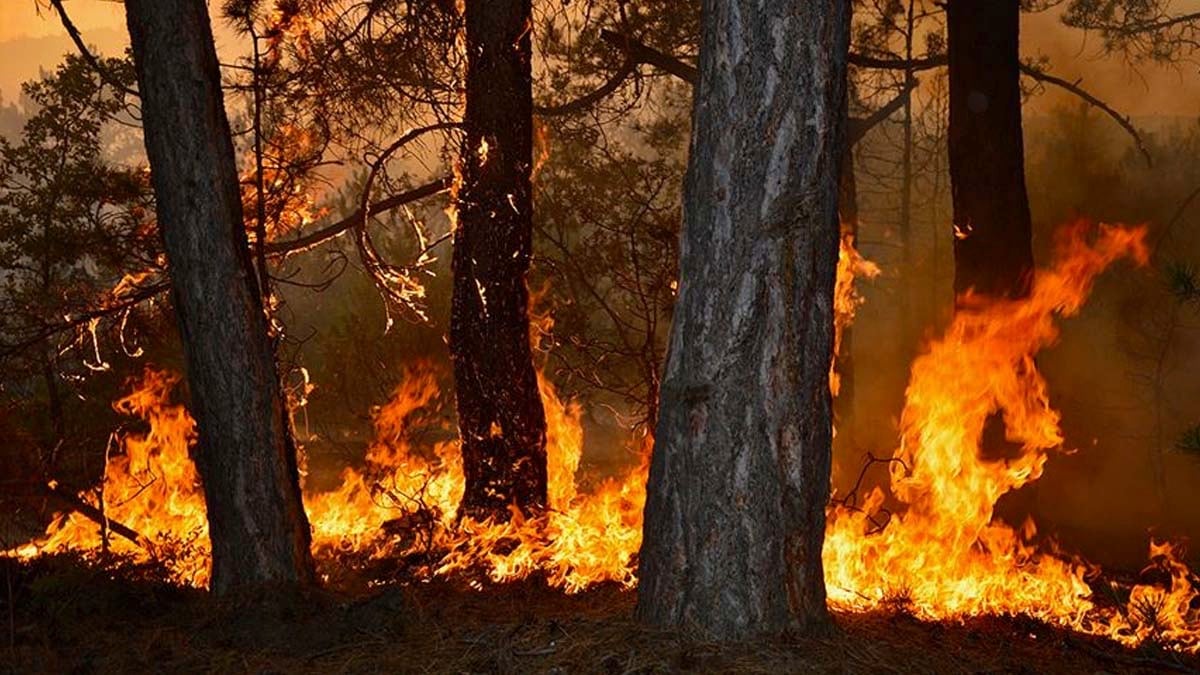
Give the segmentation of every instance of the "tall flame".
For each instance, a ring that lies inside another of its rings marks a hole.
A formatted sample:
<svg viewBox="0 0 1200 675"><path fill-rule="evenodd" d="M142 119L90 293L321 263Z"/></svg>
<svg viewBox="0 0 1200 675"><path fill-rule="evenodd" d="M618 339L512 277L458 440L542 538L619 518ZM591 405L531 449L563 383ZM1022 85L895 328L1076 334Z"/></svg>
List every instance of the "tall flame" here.
<svg viewBox="0 0 1200 675"><path fill-rule="evenodd" d="M1169 547L1157 546L1152 553L1175 574L1171 592L1141 586L1133 591L1135 598L1163 605L1153 623L1139 608L1098 608L1086 579L1095 569L1083 562L1037 546L1032 521L1019 530L993 519L995 503L1003 495L1041 477L1049 452L1063 446L1058 413L1050 406L1046 385L1033 357L1058 339L1055 317L1077 314L1098 274L1117 259L1129 257L1144 265L1148 257L1143 230L1101 226L1093 243L1088 243L1083 223L1064 230L1054 267L1037 274L1029 299L991 302L969 296L944 335L914 362L901 421L901 443L890 465L891 493L905 508L880 528L872 516L884 505L885 493L877 487L860 508L836 507L831 511L824 556L829 597L840 609L865 610L901 600L918 617L949 620L980 614L1026 615L1081 631L1108 635L1131 645L1162 629L1163 619L1174 626L1171 638L1179 647L1196 649L1200 617L1187 607L1192 595L1184 566L1176 562ZM1020 446L1014 458L990 460L981 446L988 418L1002 413L1008 443Z"/></svg>

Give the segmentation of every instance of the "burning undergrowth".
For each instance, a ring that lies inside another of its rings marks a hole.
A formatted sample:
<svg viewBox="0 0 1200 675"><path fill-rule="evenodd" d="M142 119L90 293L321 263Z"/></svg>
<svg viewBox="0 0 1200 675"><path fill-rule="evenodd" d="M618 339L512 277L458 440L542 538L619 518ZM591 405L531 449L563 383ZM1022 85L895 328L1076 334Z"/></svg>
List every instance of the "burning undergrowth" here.
<svg viewBox="0 0 1200 675"><path fill-rule="evenodd" d="M1039 538L1032 522L1015 529L993 517L998 498L1040 477L1049 453L1063 449L1064 441L1034 356L1058 338L1057 319L1079 312L1096 277L1118 259L1147 260L1143 229L1077 226L1064 230L1055 262L1037 275L1029 299L987 304L967 300L947 330L913 363L898 447L889 463L891 489L876 488L857 504L835 495L825 542L826 585L835 610L855 613L897 608L924 621L962 621L981 616L1027 617L1069 630L1112 638L1126 645L1157 644L1188 652L1200 651L1200 617L1191 573L1171 544L1154 543L1145 584L1104 582L1092 564L1057 550L1052 542ZM434 371L413 366L388 403L374 414L375 434L362 467L344 469L334 490L305 492L314 551L327 579L352 568L371 581L461 579L473 587L538 577L571 595L602 584L634 587L649 443L630 448L637 460L621 475L604 479L579 475L583 441L579 404L562 400L545 378L540 383L547 414L550 510L534 520L515 512L507 522L480 522L456 517L465 481L456 442L416 443L412 432L439 393ZM195 436L191 417L170 396L177 377L151 369L117 408L146 422L149 430L115 435L100 498L84 495L134 536L122 535L76 512L57 517L42 539L15 550L22 558L55 551L114 552L140 561L160 560L173 582L194 586L206 585L208 551L203 499L188 453ZM988 419L1001 415L1009 444L1020 449L1005 459L991 459L981 445ZM843 285L869 267L843 264ZM890 518L880 516L887 500L902 507ZM858 304L838 303L842 313Z"/></svg>
<svg viewBox="0 0 1200 675"><path fill-rule="evenodd" d="M374 571L384 577L428 578L438 575L481 575L497 583L542 574L552 586L573 592L607 580L628 587L634 584L632 560L640 544L640 523L644 492L644 465L636 464L621 477L590 480L590 490L580 490L577 482L583 439L579 405L562 401L544 378L540 382L547 415L550 510L538 518L526 518L516 511L507 522L477 521L456 516L465 484L457 442L449 441L418 448L409 434L439 394L436 374L427 366L412 367L390 401L374 414L375 435L362 468L345 468L336 490L305 493L316 559L332 574L351 568ZM73 510L56 516L42 539L15 550L22 557L67 550L110 553L140 561L160 560L173 581L188 586L207 586L209 551L203 492L189 453L196 439L194 420L172 397L178 375L148 368L131 393L114 404L118 410L144 422L148 430L114 433L101 489L80 498L96 505L106 522Z"/></svg>

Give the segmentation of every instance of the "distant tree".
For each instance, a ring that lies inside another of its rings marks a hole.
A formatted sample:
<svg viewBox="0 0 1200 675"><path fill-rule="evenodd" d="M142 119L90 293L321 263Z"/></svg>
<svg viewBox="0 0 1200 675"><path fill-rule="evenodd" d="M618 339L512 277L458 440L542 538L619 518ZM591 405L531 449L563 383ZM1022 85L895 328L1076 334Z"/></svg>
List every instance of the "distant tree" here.
<svg viewBox="0 0 1200 675"><path fill-rule="evenodd" d="M467 67L464 136L460 158L461 182L457 191L457 227L454 233L453 269L454 283L450 325L450 347L455 369L456 396L466 485L459 513L476 517L507 517L509 504L528 511L544 509L547 500L546 423L531 352L526 278L532 255L532 217L533 124L531 18L531 0L467 0L465 7Z"/></svg>
<svg viewBox="0 0 1200 675"><path fill-rule="evenodd" d="M271 345L265 313L247 243L238 178L220 84L220 73L205 1L201 0L129 0L125 6L141 96L144 132L174 300L186 361L194 416L198 423L199 441L196 460L204 485L212 547L212 589L219 594L257 585L313 582L309 529L300 498L295 447Z"/></svg>
<svg viewBox="0 0 1200 675"><path fill-rule="evenodd" d="M693 626L718 640L794 629L815 631L828 624L821 557L829 486L832 425L828 373L833 345L832 299L838 250L837 185L842 154L850 7L848 0L815 4L790 0L707 0L703 3L699 79L695 94L692 149L685 188L680 287L661 396L661 409L649 479L639 577L637 617L655 626Z"/></svg>
<svg viewBox="0 0 1200 675"><path fill-rule="evenodd" d="M122 289L117 288L125 270L137 267L152 268L157 247L147 233L152 231L152 211L148 184L140 171L114 164L106 156L106 134L118 123L129 124L124 94L96 76L81 57L69 57L57 69L23 86L29 114L10 137L0 137L0 360L4 373L2 385L19 398L40 398L42 405L32 419L47 423L36 433L48 469L68 436L71 381L108 367L97 346L105 331L56 336L48 329L64 317L85 314L97 306L119 304ZM133 78L132 64L118 58L104 62L114 78L127 85Z"/></svg>

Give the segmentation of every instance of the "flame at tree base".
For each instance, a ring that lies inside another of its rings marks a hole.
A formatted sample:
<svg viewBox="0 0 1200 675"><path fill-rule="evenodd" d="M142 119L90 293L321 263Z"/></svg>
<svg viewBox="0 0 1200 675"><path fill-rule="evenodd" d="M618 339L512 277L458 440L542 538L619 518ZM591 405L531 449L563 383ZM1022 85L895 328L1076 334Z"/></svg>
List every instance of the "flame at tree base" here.
<svg viewBox="0 0 1200 675"><path fill-rule="evenodd" d="M1097 275L1121 257L1145 263L1144 230L1101 226L1089 244L1085 225L1065 229L1054 266L1037 274L1029 299L986 304L969 298L942 337L914 362L902 417L900 446L890 463L891 493L905 508L880 527L874 518L887 497L882 489L873 490L858 509L836 501L830 510L824 557L829 602L836 609L858 612L896 605L924 620L958 620L975 615L1026 615L1073 630L1110 637L1130 646L1150 639L1187 651L1200 651L1200 616L1194 608L1190 572L1169 544L1152 544L1152 563L1171 576L1170 586L1134 586L1124 607L1100 607L1088 583L1095 567L1038 543L1032 522L1017 530L992 518L999 497L1041 477L1048 454L1064 445L1057 416L1033 357L1059 337L1054 318L1078 313ZM649 439L639 446L640 461L619 477L601 481L587 491L576 486L583 441L578 404L561 401L547 381L540 382L547 414L550 511L532 520L517 513L506 523L457 521L455 512L464 487L458 444L447 441L422 454L409 444L412 420L439 395L434 373L421 367L411 369L391 401L375 416L376 440L368 450L365 470L344 469L338 490L305 494L317 560L336 560L347 555L370 559L417 557L426 561L415 576L483 574L497 583L542 574L552 586L572 593L604 581L635 586L635 558L640 542ZM188 453L195 427L183 407L168 402L174 377L149 370L141 387L116 406L149 422L150 432L120 438L124 451L107 464L104 488L106 514L143 535L139 544L111 537L110 550L140 559L159 558L178 583L207 585L208 547L203 498ZM99 552L103 542L95 524L75 513L57 517L42 540L15 550L22 557L67 549ZM996 414L1002 415L1009 442L1021 448L1014 458L987 460L981 446L985 425ZM852 312L860 301L849 286L849 275L871 269L860 263L841 266L839 313Z"/></svg>

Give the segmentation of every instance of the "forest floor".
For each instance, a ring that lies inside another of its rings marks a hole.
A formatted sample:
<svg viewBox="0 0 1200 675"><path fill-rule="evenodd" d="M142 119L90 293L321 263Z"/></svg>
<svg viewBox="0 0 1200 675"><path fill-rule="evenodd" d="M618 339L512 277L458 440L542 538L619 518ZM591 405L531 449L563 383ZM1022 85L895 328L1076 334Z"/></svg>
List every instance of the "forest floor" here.
<svg viewBox="0 0 1200 675"><path fill-rule="evenodd" d="M58 556L22 564L0 559L0 586L0 673L119 673L134 672L307 673L378 672L531 673L784 672L843 673L1053 673L1200 672L1200 660L1146 647L1133 651L1104 640L1071 634L1028 619L982 619L960 624L921 622L899 612L835 616L837 628L829 638L720 643L640 627L632 621L634 594L611 586L568 596L534 581L479 590L449 582L388 586L353 595L324 593L299 598L233 602L214 601L203 593L158 582L134 569L100 570Z"/></svg>

